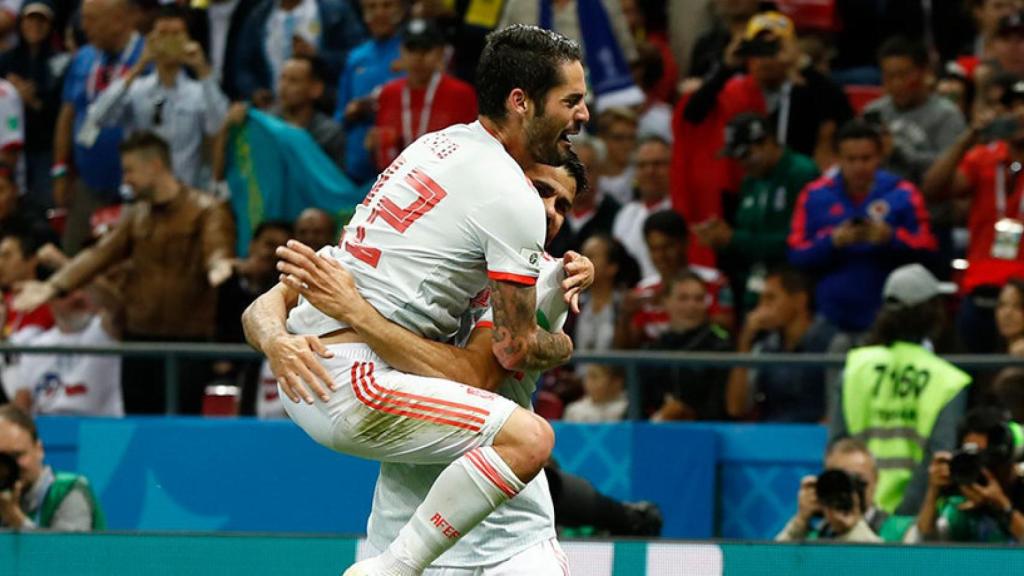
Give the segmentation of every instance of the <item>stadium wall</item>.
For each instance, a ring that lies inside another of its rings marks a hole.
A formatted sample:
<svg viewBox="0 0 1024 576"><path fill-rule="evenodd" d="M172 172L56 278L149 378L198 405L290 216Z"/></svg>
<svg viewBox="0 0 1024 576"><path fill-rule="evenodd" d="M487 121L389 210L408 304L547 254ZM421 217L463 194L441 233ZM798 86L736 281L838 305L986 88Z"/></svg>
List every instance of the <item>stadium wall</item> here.
<svg viewBox="0 0 1024 576"><path fill-rule="evenodd" d="M362 541L346 538L245 535L141 535L111 534L93 535L10 533L0 535L0 574L19 576L222 576L227 575L264 576L288 574L335 576L356 558ZM956 547L901 547L858 545L785 545L740 543L696 544L673 542L648 543L637 541L601 542L563 542L574 576L820 576L823 572L833 576L932 574L970 574L974 576L1015 574L1024 568L1024 553L1020 549Z"/></svg>
<svg viewBox="0 0 1024 576"><path fill-rule="evenodd" d="M38 422L49 462L59 469L81 471L91 479L113 530L351 533L364 533L377 471L376 463L340 455L316 445L291 423L236 419L164 418L88 419L43 417ZM818 471L826 434L820 426L625 423L593 426L556 423L555 457L562 468L586 477L605 493L623 500L653 500L661 506L665 517L664 537L688 539L718 537L748 539L771 538L793 512L800 476Z"/></svg>

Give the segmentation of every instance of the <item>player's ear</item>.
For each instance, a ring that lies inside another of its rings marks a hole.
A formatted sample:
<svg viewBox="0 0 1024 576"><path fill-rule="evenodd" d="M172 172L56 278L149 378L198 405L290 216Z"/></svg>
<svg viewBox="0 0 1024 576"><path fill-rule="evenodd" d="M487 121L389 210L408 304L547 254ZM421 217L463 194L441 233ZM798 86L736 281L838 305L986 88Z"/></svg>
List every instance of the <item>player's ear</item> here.
<svg viewBox="0 0 1024 576"><path fill-rule="evenodd" d="M514 88L509 94L507 101L507 105L512 113L525 115L529 108L529 98L525 92L520 88Z"/></svg>

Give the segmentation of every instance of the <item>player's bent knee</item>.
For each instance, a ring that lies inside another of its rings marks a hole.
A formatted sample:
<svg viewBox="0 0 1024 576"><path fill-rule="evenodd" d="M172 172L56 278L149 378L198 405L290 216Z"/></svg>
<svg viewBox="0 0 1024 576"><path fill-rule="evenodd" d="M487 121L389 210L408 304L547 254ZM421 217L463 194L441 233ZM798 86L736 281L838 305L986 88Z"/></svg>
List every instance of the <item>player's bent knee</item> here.
<svg viewBox="0 0 1024 576"><path fill-rule="evenodd" d="M526 410L517 409L508 420L495 440L494 447L514 472L524 481L528 481L541 471L548 460L554 445L554 431L546 420Z"/></svg>

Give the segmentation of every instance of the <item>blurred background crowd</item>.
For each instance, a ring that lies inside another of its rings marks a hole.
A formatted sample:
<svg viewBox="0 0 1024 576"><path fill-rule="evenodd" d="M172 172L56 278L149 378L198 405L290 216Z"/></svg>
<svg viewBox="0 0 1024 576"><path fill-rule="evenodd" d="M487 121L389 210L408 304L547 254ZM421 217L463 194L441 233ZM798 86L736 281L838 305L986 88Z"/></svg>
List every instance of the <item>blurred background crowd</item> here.
<svg viewBox="0 0 1024 576"><path fill-rule="evenodd" d="M273 0L3 0L0 9L0 274L3 340L22 345L101 345L116 342L242 342L240 311L277 281L274 249L293 237L315 248L336 243L345 220L379 174L420 134L476 119L474 66L488 31L514 23L541 24L582 42L587 61L592 121L574 145L589 179L548 248L553 256L576 250L595 262L596 280L569 326L578 351L635 350L754 353L850 353L845 369L782 364L754 369L684 366L640 368L641 404L631 408L645 419L828 423L831 437L856 436L869 442L830 450L830 458L872 457L902 477L881 482L886 510L916 512L934 494L932 460L990 421L963 430L964 414L994 404L1024 418L1024 369L963 373L939 358L956 352L1024 354L1024 91L1024 3L1016 0ZM33 414L161 414L166 408L163 362L145 357L8 355L0 359L1 395ZM545 375L536 403L544 416L582 422L617 421L630 410L622 367L579 363ZM235 413L282 417L275 381L259 361L181 361L179 410L209 413L220 388L237 398ZM887 414L914 429L913 448L892 448L869 431ZM892 386L891 411L857 404ZM886 371L887 361L912 356L916 371Z"/></svg>

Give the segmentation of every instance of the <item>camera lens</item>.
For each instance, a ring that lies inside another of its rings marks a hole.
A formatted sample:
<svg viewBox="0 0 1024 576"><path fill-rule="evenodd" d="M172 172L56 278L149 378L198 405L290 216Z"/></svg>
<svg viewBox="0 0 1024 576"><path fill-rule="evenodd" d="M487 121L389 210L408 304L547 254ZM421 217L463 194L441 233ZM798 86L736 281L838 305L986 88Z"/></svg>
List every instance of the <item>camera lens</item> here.
<svg viewBox="0 0 1024 576"><path fill-rule="evenodd" d="M853 494L858 491L858 479L842 470L831 469L824 472L818 476L815 487L818 500L824 507L844 512L849 512L853 510L854 504Z"/></svg>
<svg viewBox="0 0 1024 576"><path fill-rule="evenodd" d="M15 458L9 454L0 452L0 492L12 489L20 476L20 468Z"/></svg>

